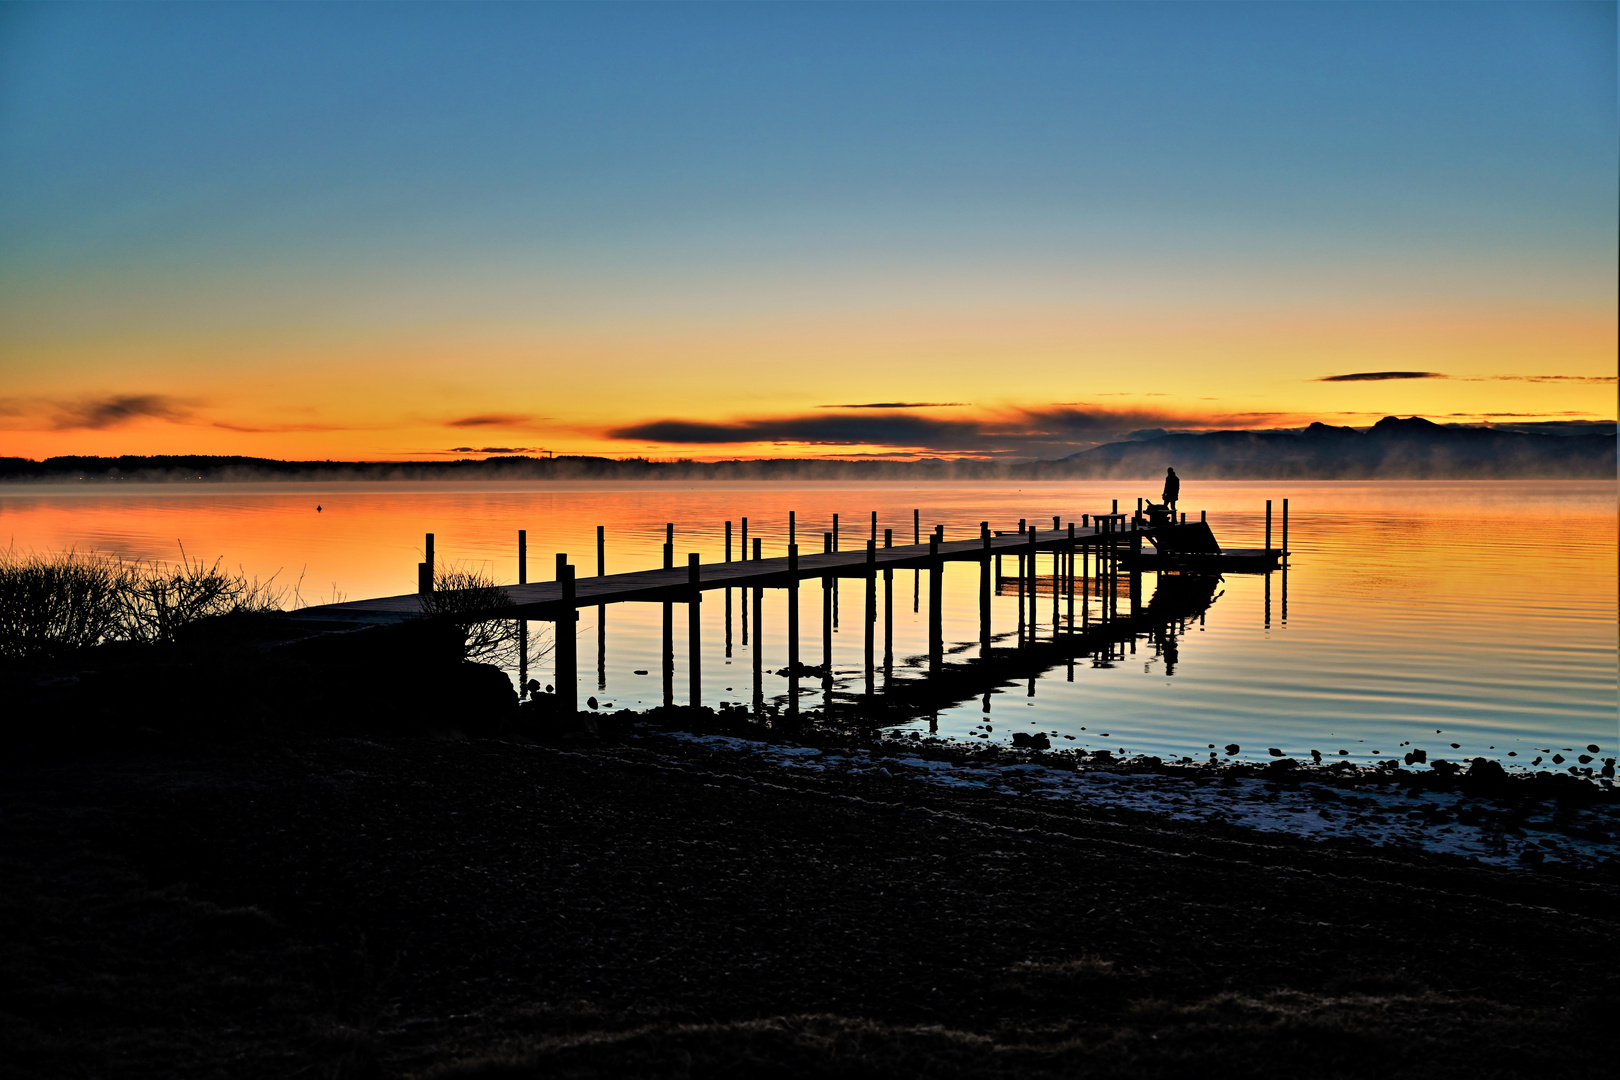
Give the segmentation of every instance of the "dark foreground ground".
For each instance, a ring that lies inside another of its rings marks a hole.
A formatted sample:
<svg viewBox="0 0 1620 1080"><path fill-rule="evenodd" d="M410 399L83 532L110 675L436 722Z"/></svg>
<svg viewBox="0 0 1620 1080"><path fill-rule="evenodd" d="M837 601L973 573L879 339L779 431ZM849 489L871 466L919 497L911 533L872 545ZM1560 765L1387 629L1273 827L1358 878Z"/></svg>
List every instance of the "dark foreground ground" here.
<svg viewBox="0 0 1620 1080"><path fill-rule="evenodd" d="M868 777L816 776L663 742L580 749L426 740L312 740L66 760L10 761L0 773L0 1076L17 1077L704 1076L708 1075L1091 1076L1608 1076L1610 1031L1620 1012L1616 886L1600 879L1470 867L1423 856L1333 852L1301 842Z"/></svg>

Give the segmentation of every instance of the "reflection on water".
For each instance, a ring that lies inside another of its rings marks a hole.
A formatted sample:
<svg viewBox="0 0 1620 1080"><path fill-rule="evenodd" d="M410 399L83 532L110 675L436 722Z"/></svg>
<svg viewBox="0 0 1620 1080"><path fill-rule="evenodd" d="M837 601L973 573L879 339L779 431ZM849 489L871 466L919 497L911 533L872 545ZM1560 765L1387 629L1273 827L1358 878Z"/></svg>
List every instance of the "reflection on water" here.
<svg viewBox="0 0 1620 1080"><path fill-rule="evenodd" d="M1261 546L1265 498L1291 498L1291 563L1286 599L1279 578L1227 576L1204 601L1142 633L1065 652L1052 633L1069 615L1044 555L1034 595L1019 599L1014 569L990 596L993 658L1026 642L1020 665L990 691L963 683L924 688L929 665L929 574L902 569L875 583L874 688L902 684L929 716L912 722L955 737L1005 739L1015 732L1052 732L1056 744L1200 758L1235 741L1246 758L1269 750L1372 761L1418 747L1434 756L1497 755L1510 764L1616 746L1616 487L1592 482L1187 483L1182 507L1208 510L1211 525L1226 546ZM604 526L604 559L610 573L661 565L666 523L673 523L678 561L694 550L707 562L722 558L727 518L739 542L743 517L766 557L784 554L789 510L805 541L839 525L841 546L863 545L874 526L903 542L939 523L950 540L973 535L983 519L999 530L1109 509L1113 499L1130 509L1148 485L1115 482L990 485L706 485L458 487L397 485L0 488L0 533L17 548L98 550L142 557L204 556L297 586L306 603L413 591L425 532L435 532L439 559L516 581L516 530L527 529L530 580L550 578L554 552L565 551L584 574L596 570L596 526ZM674 613L675 650L666 663L662 604L585 608L576 627L582 698L633 709L687 699L686 612ZM786 701L788 650L783 593L709 593L699 608L703 702L753 702L753 652L760 650L763 699ZM830 655L833 702L866 692L865 585L845 578L823 603L818 581L801 585L800 662L820 667ZM944 570L940 625L944 667L965 666L983 648L978 566L953 562ZM819 708L828 690L819 672L803 679L804 708ZM1146 575L1141 602L1149 610L1169 602L1165 583ZM1081 626L1101 612L1094 580L1074 615Z"/></svg>

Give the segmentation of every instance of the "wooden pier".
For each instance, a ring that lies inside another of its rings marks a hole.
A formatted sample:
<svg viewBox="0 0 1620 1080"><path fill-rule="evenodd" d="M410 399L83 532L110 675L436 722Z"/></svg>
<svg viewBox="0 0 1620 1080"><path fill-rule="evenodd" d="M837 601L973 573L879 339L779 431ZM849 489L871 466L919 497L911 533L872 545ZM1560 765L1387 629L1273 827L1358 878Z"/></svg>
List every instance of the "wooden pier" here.
<svg viewBox="0 0 1620 1080"><path fill-rule="evenodd" d="M1213 537L1203 523L1164 522L1115 510L1042 529L1021 521L1017 532L994 533L984 521L976 537L948 542L940 525L924 541L919 516L914 513L913 544L893 546L893 530L886 530L879 545L874 514L872 537L856 550L840 550L837 519L822 537L822 551L800 554L795 515L790 515L788 552L783 556L764 559L757 535L749 556L746 518L742 524L742 559L732 560L732 523L726 522L725 561L704 564L691 552L684 566L676 565L673 525L667 527L661 568L605 575L603 529L597 528L596 576L580 577L565 554L557 554L555 581L527 582L527 536L519 533L519 583L497 587L501 600L488 609L487 618L519 621L548 621L561 627L575 622L578 608L631 602L663 604L663 683L665 704L673 704L674 604L688 605L689 691L693 705L701 702L699 607L706 591L726 590L727 657L731 655L731 589L741 590L744 637L753 618L754 709L763 709L761 634L766 590L782 590L786 600L788 714L798 714L801 677L820 680L828 703L833 699L832 634L838 620L838 581L847 578L864 582L865 699L875 697L878 579L883 578L885 688L892 687L893 571L917 570L914 609L921 601L921 581L927 572L928 674L945 674L943 630L944 566L951 561L979 564L979 667L985 675L1004 663L993 659L996 643L1015 632L1019 651L1034 644L1038 625L1037 600L1051 605L1052 642L1085 649L1082 639L1106 642L1134 636L1142 602L1143 540L1179 527ZM292 615L299 623L333 630L407 622L423 617L423 592L305 608ZM808 580L822 582L822 663L806 666L800 659L800 584ZM556 702L565 711L578 709L577 637L561 631L555 635ZM991 597L1015 591L1019 599L1016 631L996 635L991 624ZM1269 569L1284 552L1270 548L1271 506L1267 501L1267 549L1243 554ZM431 591L435 570L430 560L418 566L421 591ZM604 619L598 618L599 683L606 649ZM486 612L458 611L457 619L476 619ZM433 538L429 534L424 550L432 560ZM1099 600L1099 612L1093 617L1091 599ZM1008 559L1016 573L1002 573ZM1043 560L1049 572L1036 573Z"/></svg>

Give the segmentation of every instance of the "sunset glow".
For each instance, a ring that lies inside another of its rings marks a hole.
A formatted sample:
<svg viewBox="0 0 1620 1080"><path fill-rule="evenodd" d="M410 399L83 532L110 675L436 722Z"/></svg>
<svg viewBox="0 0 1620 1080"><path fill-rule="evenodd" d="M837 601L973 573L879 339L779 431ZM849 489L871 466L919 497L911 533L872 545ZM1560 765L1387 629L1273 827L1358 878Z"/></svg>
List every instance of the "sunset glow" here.
<svg viewBox="0 0 1620 1080"><path fill-rule="evenodd" d="M1450 421L1614 419L1616 359L1614 7L1612 5L1008 6L13 7L0 14L0 455L235 454L294 459L427 460L508 452L711 458L846 455L1058 457L1147 428L1196 430L1370 423L1389 413ZM1323 380L1382 371L1422 377Z"/></svg>

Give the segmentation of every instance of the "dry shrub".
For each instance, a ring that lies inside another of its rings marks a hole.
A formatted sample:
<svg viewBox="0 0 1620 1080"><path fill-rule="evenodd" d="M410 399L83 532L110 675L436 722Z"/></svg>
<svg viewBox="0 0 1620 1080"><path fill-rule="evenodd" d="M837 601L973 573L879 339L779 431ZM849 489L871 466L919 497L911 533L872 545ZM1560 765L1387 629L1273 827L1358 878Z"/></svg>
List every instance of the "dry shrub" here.
<svg viewBox="0 0 1620 1080"><path fill-rule="evenodd" d="M118 560L71 551L61 554L20 556L9 550L0 556L0 657L11 659L55 656L91 647L118 636L125 619L124 598L132 569Z"/></svg>
<svg viewBox="0 0 1620 1080"><path fill-rule="evenodd" d="M149 642L172 641L180 629L201 619L231 614L280 610L281 593L273 584L222 571L220 559L209 565L200 560L190 560L182 548L180 561L175 564L154 563L134 567L124 591L125 615L125 639Z"/></svg>
<svg viewBox="0 0 1620 1080"><path fill-rule="evenodd" d="M440 619L457 625L463 633L463 655L467 660L516 667L526 648L528 665L537 665L551 650L540 634L524 635L521 622L509 616L500 617L501 613L515 609L516 605L493 579L480 572L459 567L448 566L434 571L434 591L420 597L423 612L429 619Z"/></svg>
<svg viewBox="0 0 1620 1080"><path fill-rule="evenodd" d="M280 610L284 592L272 584L222 570L219 560L211 564L189 559L183 549L178 564L126 562L112 557L74 552L20 555L11 551L0 553L0 659L51 659L110 641L171 642L183 627L212 616Z"/></svg>

